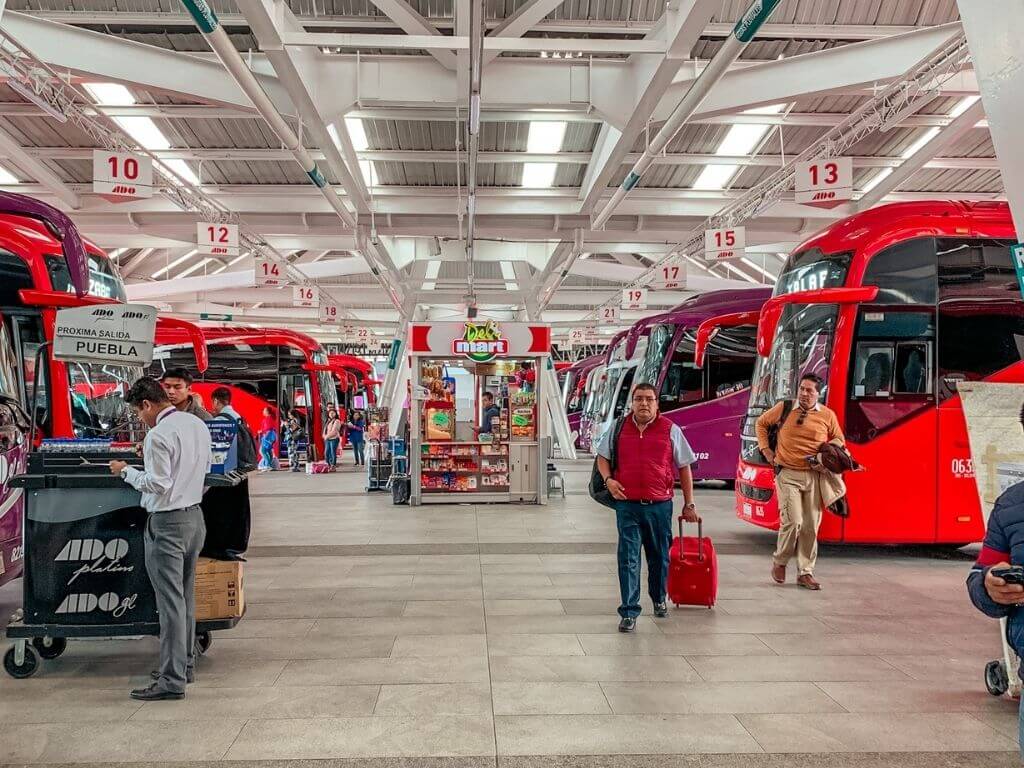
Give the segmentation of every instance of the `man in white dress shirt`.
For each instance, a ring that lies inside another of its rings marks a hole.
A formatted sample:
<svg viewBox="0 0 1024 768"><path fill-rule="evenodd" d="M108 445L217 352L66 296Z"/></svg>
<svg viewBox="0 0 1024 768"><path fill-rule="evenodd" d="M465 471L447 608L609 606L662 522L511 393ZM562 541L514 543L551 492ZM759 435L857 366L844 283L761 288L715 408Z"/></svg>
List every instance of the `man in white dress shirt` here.
<svg viewBox="0 0 1024 768"><path fill-rule="evenodd" d="M211 441L209 431L203 421L190 413L179 411L171 404L161 382L145 376L133 384L125 399L149 429L143 443L144 470L140 470L121 461L110 461L110 471L142 493L141 504L149 514L144 536L147 573L154 588L160 623L160 667L153 674L154 681L150 687L132 690L132 698L149 701L184 698L186 683L194 680L195 613L194 590L196 564L206 533L200 503L202 499L205 477L211 466Z"/></svg>

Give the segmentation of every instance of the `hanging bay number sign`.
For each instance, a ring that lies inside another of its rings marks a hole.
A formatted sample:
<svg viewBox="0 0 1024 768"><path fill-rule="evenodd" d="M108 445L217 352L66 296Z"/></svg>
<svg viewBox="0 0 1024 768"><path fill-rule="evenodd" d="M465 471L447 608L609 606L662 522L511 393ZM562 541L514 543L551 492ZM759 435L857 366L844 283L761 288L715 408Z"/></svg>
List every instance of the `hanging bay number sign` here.
<svg viewBox="0 0 1024 768"><path fill-rule="evenodd" d="M255 272L255 285L258 287L274 287L286 285L288 283L283 266L267 257L256 257L254 262Z"/></svg>
<svg viewBox="0 0 1024 768"><path fill-rule="evenodd" d="M853 178L852 159L847 157L797 163L795 170L795 201L799 204L826 209L831 209L851 200L853 196Z"/></svg>
<svg viewBox="0 0 1024 768"><path fill-rule="evenodd" d="M315 286L294 286L292 291L293 295L293 305L299 307L318 307L320 304L320 289Z"/></svg>
<svg viewBox="0 0 1024 768"><path fill-rule="evenodd" d="M218 256L239 256L239 228L237 224L206 222L198 222L197 227L197 245L200 253Z"/></svg>
<svg viewBox="0 0 1024 768"><path fill-rule="evenodd" d="M647 309L647 288L631 288L622 290L621 309L638 310Z"/></svg>
<svg viewBox="0 0 1024 768"><path fill-rule="evenodd" d="M655 277L649 282L649 287L656 290L682 290L686 288L686 275L685 266L674 261L670 261L655 268Z"/></svg>
<svg viewBox="0 0 1024 768"><path fill-rule="evenodd" d="M745 227L740 227L705 230L705 260L712 261L740 258L745 255Z"/></svg>
<svg viewBox="0 0 1024 768"><path fill-rule="evenodd" d="M598 321L604 323L617 323L619 320L619 308L615 306L607 306L605 307L601 307L598 312Z"/></svg>
<svg viewBox="0 0 1024 768"><path fill-rule="evenodd" d="M327 301L319 303L319 318L321 322L328 323L338 323L341 319L341 312L337 304Z"/></svg>
<svg viewBox="0 0 1024 768"><path fill-rule="evenodd" d="M570 347L576 347L585 346L586 342L586 330L583 328L572 328L569 330L568 341Z"/></svg>
<svg viewBox="0 0 1024 768"><path fill-rule="evenodd" d="M121 153L104 150L93 150L93 192L100 195L109 201L149 198L153 196L153 169L151 157L129 153Z"/></svg>

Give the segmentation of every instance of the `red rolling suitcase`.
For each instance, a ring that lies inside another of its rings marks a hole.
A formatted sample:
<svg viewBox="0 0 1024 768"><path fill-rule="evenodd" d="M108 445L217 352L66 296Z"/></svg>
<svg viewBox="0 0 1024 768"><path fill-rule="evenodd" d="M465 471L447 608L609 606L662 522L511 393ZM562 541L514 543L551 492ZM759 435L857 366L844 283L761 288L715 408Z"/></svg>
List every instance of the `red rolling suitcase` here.
<svg viewBox="0 0 1024 768"><path fill-rule="evenodd" d="M703 536L702 527L702 520L698 520L698 537L686 537L682 535L683 517L679 516L679 537L675 538L670 549L670 560L667 585L668 598L677 607L681 605L702 605L712 608L717 597L718 576L717 556L711 539Z"/></svg>

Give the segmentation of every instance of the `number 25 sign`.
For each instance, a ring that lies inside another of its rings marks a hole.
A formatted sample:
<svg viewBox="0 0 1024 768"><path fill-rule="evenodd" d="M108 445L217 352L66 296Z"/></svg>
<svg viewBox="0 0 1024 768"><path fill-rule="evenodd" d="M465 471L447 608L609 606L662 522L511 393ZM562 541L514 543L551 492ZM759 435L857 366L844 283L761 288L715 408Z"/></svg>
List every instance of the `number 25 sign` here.
<svg viewBox="0 0 1024 768"><path fill-rule="evenodd" d="M255 270L255 286L269 287L282 286L288 283L283 267L278 263L266 257L257 257L254 262Z"/></svg>
<svg viewBox="0 0 1024 768"><path fill-rule="evenodd" d="M111 201L150 198L153 194L153 171L151 158L130 153L121 153L104 150L93 150L93 192Z"/></svg>
<svg viewBox="0 0 1024 768"><path fill-rule="evenodd" d="M848 157L797 163L795 170L795 201L800 204L827 209L834 208L852 199L853 183L852 160Z"/></svg>
<svg viewBox="0 0 1024 768"><path fill-rule="evenodd" d="M197 227L197 243L200 253L218 256L239 256L239 228L237 224L205 222L198 222Z"/></svg>

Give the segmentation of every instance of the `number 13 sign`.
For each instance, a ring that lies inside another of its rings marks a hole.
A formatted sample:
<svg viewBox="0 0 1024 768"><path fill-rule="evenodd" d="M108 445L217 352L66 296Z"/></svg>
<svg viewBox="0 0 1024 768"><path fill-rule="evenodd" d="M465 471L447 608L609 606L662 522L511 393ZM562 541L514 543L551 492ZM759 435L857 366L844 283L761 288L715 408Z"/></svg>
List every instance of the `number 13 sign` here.
<svg viewBox="0 0 1024 768"><path fill-rule="evenodd" d="M852 160L848 157L798 163L795 169L795 201L800 204L827 209L834 208L852 199L853 183Z"/></svg>
<svg viewBox="0 0 1024 768"><path fill-rule="evenodd" d="M198 222L197 227L197 243L200 253L218 256L239 256L239 228L237 224L233 224L206 222Z"/></svg>

